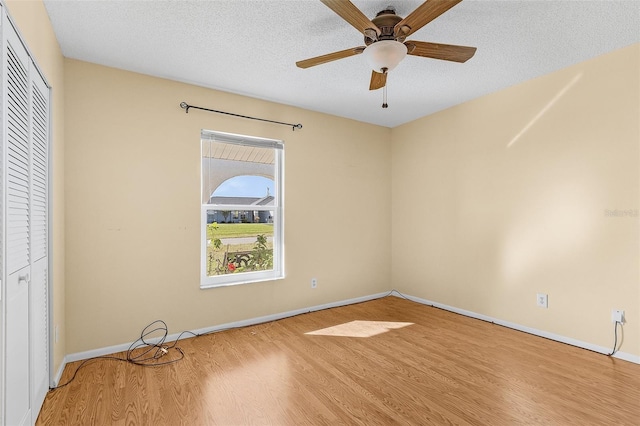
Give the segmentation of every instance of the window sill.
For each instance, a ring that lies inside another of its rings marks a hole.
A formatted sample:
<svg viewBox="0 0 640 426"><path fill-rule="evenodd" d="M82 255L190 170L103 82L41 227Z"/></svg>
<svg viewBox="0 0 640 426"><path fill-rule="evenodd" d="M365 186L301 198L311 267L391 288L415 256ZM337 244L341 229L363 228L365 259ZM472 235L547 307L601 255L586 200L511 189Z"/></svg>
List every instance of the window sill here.
<svg viewBox="0 0 640 426"><path fill-rule="evenodd" d="M238 275L230 274L214 277L202 277L200 287L202 290L214 288L234 286L260 282L281 280L285 278L284 273L269 271L268 273L262 272L251 272L239 274Z"/></svg>

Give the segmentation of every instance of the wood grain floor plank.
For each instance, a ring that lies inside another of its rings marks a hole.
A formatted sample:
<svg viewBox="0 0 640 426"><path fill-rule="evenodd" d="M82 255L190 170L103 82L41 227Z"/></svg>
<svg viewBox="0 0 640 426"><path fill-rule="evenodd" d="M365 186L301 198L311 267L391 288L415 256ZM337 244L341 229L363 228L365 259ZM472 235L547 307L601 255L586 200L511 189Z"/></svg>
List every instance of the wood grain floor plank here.
<svg viewBox="0 0 640 426"><path fill-rule="evenodd" d="M72 384L47 394L37 425L393 425L640 425L640 366L528 334L394 297L387 298L301 315L269 323L182 340L178 344L185 358L168 366L145 368L117 361L93 360L80 370ZM70 379L80 362L68 364L60 382Z"/></svg>

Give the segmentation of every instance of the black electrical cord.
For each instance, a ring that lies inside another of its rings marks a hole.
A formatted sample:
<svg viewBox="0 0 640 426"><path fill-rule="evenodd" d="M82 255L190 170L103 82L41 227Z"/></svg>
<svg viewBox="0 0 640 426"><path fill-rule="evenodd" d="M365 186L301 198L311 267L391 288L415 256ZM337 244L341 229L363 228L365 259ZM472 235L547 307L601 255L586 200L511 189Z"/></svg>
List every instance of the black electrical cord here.
<svg viewBox="0 0 640 426"><path fill-rule="evenodd" d="M161 320L155 320L143 329L139 338L131 344L126 353L126 357L124 358L109 355L93 357L85 360L77 367L72 376L68 381L55 387L51 387L50 390L55 390L66 386L73 382L76 377L79 370L94 361L101 360L112 360L125 362L144 367L157 367L176 363L184 358L184 354L181 348L176 346L178 342L186 332L196 337L201 335L188 331L181 332L172 344L164 345L168 335L168 328L166 323ZM163 333L157 343L151 343L146 340L149 336L158 331ZM175 350L179 356L167 360L159 361L163 356L168 355L171 350Z"/></svg>
<svg viewBox="0 0 640 426"><path fill-rule="evenodd" d="M86 359L77 367L72 376L68 381L64 383L54 387L50 387L49 390L52 391L59 389L68 385L74 381L76 377L79 370L93 361L96 361L102 359L129 362L125 359L114 356L98 356L92 358Z"/></svg>
<svg viewBox="0 0 640 426"><path fill-rule="evenodd" d="M132 343L127 351L127 361L133 364L143 366L158 366L172 364L184 358L184 354L181 349L175 345L185 333L189 333L196 337L199 335L189 331L183 331L171 345L164 345L168 335L168 326L163 320L156 320L144 328L139 339ZM170 349L174 349L181 355L177 358L160 362L158 360L168 353ZM157 343L149 343L144 339L158 331L162 331L164 333ZM145 349L136 353L137 349Z"/></svg>
<svg viewBox="0 0 640 426"><path fill-rule="evenodd" d="M619 323L622 328L622 322L618 321L616 321L614 325L614 345L611 353L608 353L607 356L611 356L615 354L619 349L618 344L618 336L617 332L618 326Z"/></svg>

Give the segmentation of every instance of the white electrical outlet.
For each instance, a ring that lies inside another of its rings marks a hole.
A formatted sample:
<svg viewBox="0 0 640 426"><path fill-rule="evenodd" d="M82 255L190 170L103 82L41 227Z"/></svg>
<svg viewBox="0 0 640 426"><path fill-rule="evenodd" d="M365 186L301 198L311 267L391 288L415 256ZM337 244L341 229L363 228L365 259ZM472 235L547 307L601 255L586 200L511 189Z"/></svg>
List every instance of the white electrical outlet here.
<svg viewBox="0 0 640 426"><path fill-rule="evenodd" d="M317 286L317 280L316 278L312 278L311 281L311 288L316 288Z"/></svg>
<svg viewBox="0 0 640 426"><path fill-rule="evenodd" d="M624 323L624 310L619 310L613 309L611 313L611 321L615 323L617 322Z"/></svg>
<svg viewBox="0 0 640 426"><path fill-rule="evenodd" d="M546 294L537 293L537 306L545 308L548 308L548 295Z"/></svg>

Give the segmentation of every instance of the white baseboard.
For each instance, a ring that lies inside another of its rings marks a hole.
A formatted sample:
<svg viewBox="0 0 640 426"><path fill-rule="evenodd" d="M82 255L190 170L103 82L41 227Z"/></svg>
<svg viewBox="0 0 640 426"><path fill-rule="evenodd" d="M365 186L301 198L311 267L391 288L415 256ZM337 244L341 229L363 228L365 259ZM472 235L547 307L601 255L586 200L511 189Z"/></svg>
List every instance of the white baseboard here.
<svg viewBox="0 0 640 426"><path fill-rule="evenodd" d="M60 380L65 368L68 361L67 356L65 356L58 370L53 378L53 380L51 384L50 385L51 389L57 387L60 382Z"/></svg>
<svg viewBox="0 0 640 426"><path fill-rule="evenodd" d="M298 315L311 312L373 300L389 295L391 292L384 292L325 304L264 316L193 330L194 334L203 334L260 324ZM69 362L73 362L120 352L127 351L130 347L132 342L70 354L64 357L56 382L59 380L65 365ZM180 335L180 333L176 333L167 336L165 340L167 342L175 341ZM146 340L150 343L157 343L160 338L151 338ZM182 337L189 337L188 333Z"/></svg>
<svg viewBox="0 0 640 426"><path fill-rule="evenodd" d="M415 302L439 308L466 316L490 322L513 329L600 353L607 354L610 349L586 342L506 321L436 302L400 293L395 290L392 291L365 296L284 312L193 330L197 334L202 334L249 326L277 320L306 313L373 300L390 295L406 298ZM54 378L54 384L58 384L64 369L67 363L111 354L128 350L132 342L120 344L66 355ZM640 356L618 351L613 357L634 363L640 364ZM168 335L165 341L170 342L174 341L179 337L180 333ZM148 339L149 343L156 343L160 338Z"/></svg>
<svg viewBox="0 0 640 426"><path fill-rule="evenodd" d="M393 296L406 298L415 302L435 307L469 317L494 323L506 327L574 346L607 355L612 349L601 346L537 329L506 321L496 318L451 306L421 298L400 293L394 290L392 293ZM640 356L629 353L617 351L612 357L635 363L640 365Z"/></svg>

